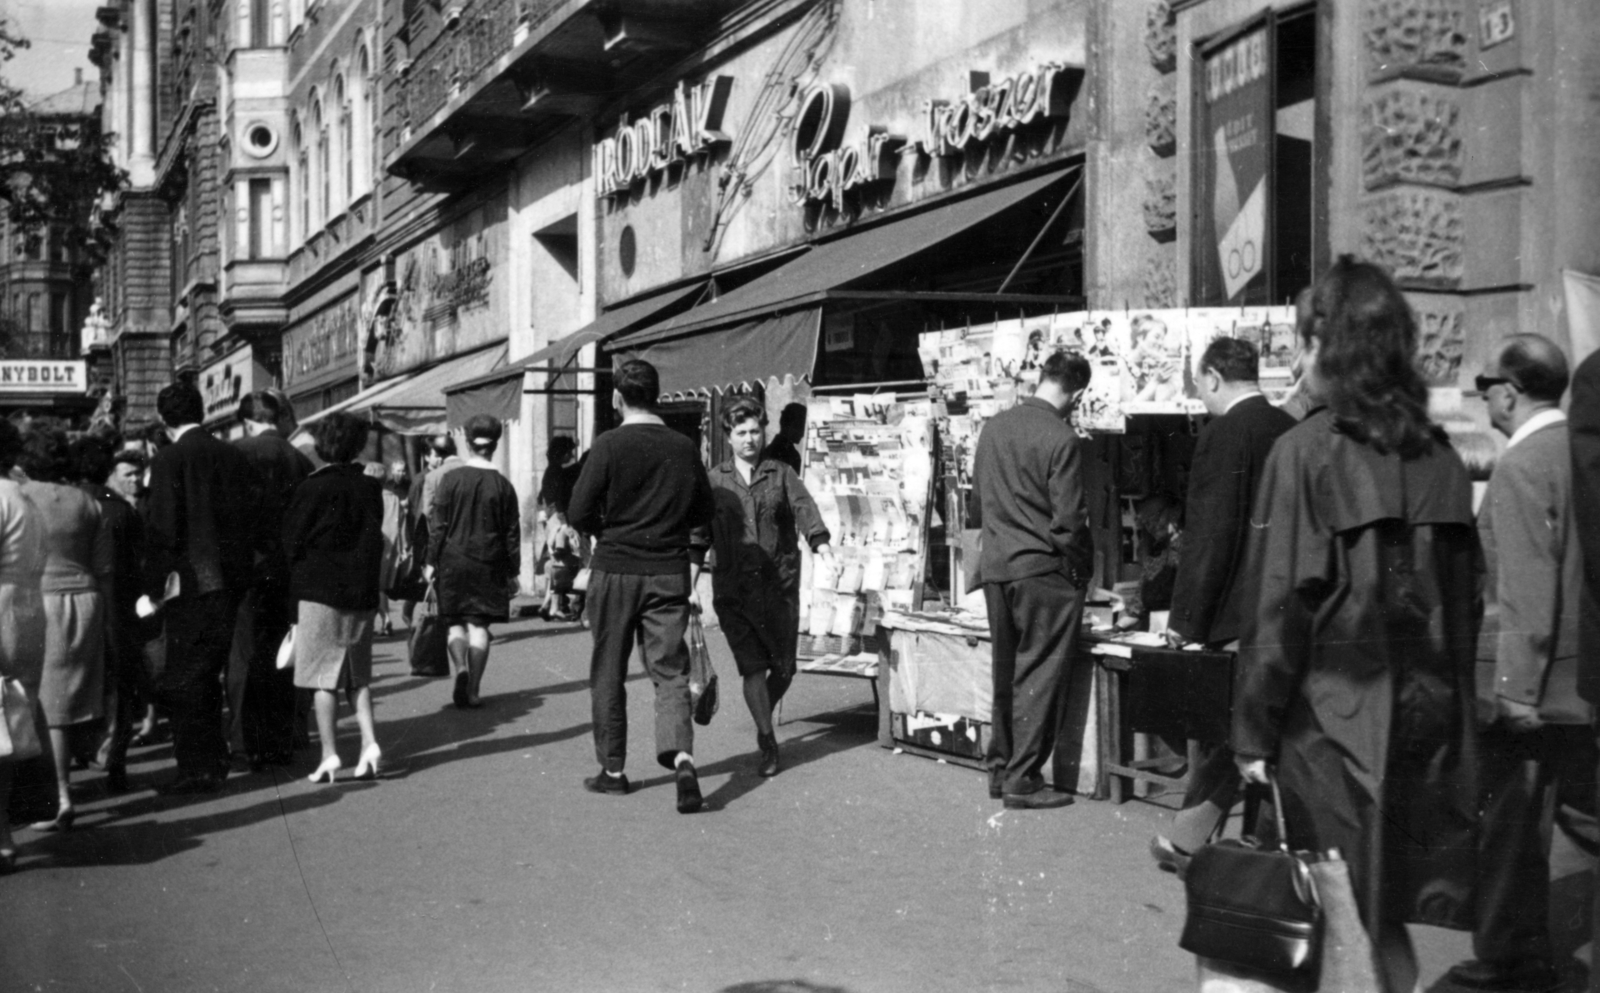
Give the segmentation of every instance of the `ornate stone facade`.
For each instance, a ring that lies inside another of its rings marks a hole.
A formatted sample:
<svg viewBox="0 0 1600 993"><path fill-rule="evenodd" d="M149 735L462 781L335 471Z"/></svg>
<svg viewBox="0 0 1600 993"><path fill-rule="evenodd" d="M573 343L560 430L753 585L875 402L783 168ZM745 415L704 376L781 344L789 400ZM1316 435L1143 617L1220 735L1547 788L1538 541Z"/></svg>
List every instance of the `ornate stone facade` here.
<svg viewBox="0 0 1600 993"><path fill-rule="evenodd" d="M1171 9L1170 0L1156 0L1148 6L1146 17L1145 44L1152 65L1163 74L1174 72L1176 66L1177 39L1176 20Z"/></svg>
<svg viewBox="0 0 1600 993"><path fill-rule="evenodd" d="M1460 285L1463 273L1463 249L1464 231L1460 198L1454 194L1422 188L1400 188L1364 199L1361 255L1388 268L1401 283L1419 287L1455 288Z"/></svg>
<svg viewBox="0 0 1600 993"><path fill-rule="evenodd" d="M1151 308L1166 308L1178 306L1178 300L1175 248L1163 246L1147 256L1142 268L1141 279L1143 296L1142 305Z"/></svg>
<svg viewBox="0 0 1600 993"><path fill-rule="evenodd" d="M1465 338L1463 315L1460 310L1440 311L1417 306L1415 310L1419 333L1418 366L1430 386L1450 387L1458 385Z"/></svg>
<svg viewBox="0 0 1600 993"><path fill-rule="evenodd" d="M1175 80L1171 75L1157 80L1150 88L1145 109L1145 131L1147 144L1157 156L1164 158L1172 156L1176 151L1177 106Z"/></svg>
<svg viewBox="0 0 1600 993"><path fill-rule="evenodd" d="M1385 78L1396 75L1420 75L1433 78L1458 77L1465 69L1468 40L1466 15L1461 0L1367 0L1363 13L1363 33L1368 59L1368 76Z"/></svg>
<svg viewBox="0 0 1600 993"><path fill-rule="evenodd" d="M1175 180L1172 176L1157 176L1146 179L1146 194L1143 204L1143 215L1147 232L1159 241L1166 242L1175 239L1177 223L1177 204Z"/></svg>
<svg viewBox="0 0 1600 993"><path fill-rule="evenodd" d="M1373 94L1363 106L1362 154L1363 189L1372 190L1395 183L1406 182L1453 188L1459 184L1462 172L1463 144L1460 128L1461 111L1457 101L1447 95L1404 86Z"/></svg>

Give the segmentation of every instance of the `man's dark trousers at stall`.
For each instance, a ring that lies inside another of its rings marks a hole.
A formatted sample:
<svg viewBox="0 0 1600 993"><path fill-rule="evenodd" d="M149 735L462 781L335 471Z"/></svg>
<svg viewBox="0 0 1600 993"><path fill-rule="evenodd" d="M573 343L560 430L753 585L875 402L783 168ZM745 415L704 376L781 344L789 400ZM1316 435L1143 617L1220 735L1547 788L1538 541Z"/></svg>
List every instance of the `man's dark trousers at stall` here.
<svg viewBox="0 0 1600 993"><path fill-rule="evenodd" d="M984 586L991 637L993 692L991 738L987 758L991 781L1004 794L1027 795L1045 788L1041 769L1052 752L1081 618L1083 593L1059 572L1007 582L989 583Z"/></svg>
<svg viewBox="0 0 1600 993"><path fill-rule="evenodd" d="M619 774L625 767L627 726L625 683L628 664L637 641L655 691L655 727L656 755L661 765L671 770L676 754L693 752L692 714L688 681L689 657L685 636L690 613L688 571L666 574L628 574L593 570L588 591L587 608L594 641L591 663L591 696L596 755L604 770Z"/></svg>

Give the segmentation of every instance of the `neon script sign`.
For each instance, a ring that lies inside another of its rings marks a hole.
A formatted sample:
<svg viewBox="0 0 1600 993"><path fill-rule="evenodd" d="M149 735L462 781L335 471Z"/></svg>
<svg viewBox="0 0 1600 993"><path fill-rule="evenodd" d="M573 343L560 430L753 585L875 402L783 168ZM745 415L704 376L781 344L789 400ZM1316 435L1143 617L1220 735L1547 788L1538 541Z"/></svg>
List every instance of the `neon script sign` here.
<svg viewBox="0 0 1600 993"><path fill-rule="evenodd" d="M843 211L847 193L872 183L893 179L895 172L894 156L904 145L904 137L890 134L882 127L866 126L855 143L843 145L841 141L849 115L850 97L846 86L819 83L804 95L792 132L791 149L799 171L798 182L791 188L796 203L830 203L834 210Z"/></svg>
<svg viewBox="0 0 1600 993"><path fill-rule="evenodd" d="M614 136L597 142L593 154L593 170L599 196L610 197L625 193L635 184L676 164L701 155L731 139L720 128L733 78L719 75L693 86L680 82L671 101L657 106L631 123L624 113Z"/></svg>
<svg viewBox="0 0 1600 993"><path fill-rule="evenodd" d="M916 143L922 154L942 157L962 154L972 147L1033 124L1042 119L1067 116L1076 91L1078 70L1058 63L1046 63L1029 73L978 86L965 96L954 100L929 100L924 102L920 124L922 133Z"/></svg>

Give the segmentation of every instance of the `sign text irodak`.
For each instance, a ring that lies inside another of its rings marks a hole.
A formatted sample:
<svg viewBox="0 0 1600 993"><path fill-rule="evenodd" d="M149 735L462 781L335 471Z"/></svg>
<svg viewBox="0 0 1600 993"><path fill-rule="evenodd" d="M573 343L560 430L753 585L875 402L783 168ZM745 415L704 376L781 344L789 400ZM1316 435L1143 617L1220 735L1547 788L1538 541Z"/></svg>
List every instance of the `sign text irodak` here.
<svg viewBox="0 0 1600 993"><path fill-rule="evenodd" d="M597 142L593 154L593 167L598 195L608 197L624 193L634 184L675 164L705 153L715 146L729 141L730 137L721 131L723 114L733 79L727 76L717 76L693 86L680 82L671 102L661 104L630 123L624 113L614 136Z"/></svg>

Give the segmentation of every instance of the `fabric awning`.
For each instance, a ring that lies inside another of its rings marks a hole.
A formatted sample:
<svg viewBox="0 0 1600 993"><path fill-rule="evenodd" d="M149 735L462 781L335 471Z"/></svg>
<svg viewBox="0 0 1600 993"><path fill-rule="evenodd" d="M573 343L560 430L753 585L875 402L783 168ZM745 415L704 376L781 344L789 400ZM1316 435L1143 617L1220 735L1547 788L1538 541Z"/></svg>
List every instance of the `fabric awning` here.
<svg viewBox="0 0 1600 993"><path fill-rule="evenodd" d="M688 335L716 327L759 318L777 311L823 302L830 290L842 288L962 233L1037 194L1080 167L1072 166L923 210L908 216L858 229L817 245L792 261L725 294L718 299L614 340L608 348L614 352L634 350L646 343Z"/></svg>
<svg viewBox="0 0 1600 993"><path fill-rule="evenodd" d="M448 422L458 427L474 414L487 413L501 420L514 420L519 417L524 373L570 365L586 345L598 343L630 330L675 306L682 305L704 291L704 280L693 284L625 303L601 314L594 321L575 332L548 344L528 357L483 375L464 378L448 385L446 395Z"/></svg>
<svg viewBox="0 0 1600 993"><path fill-rule="evenodd" d="M453 357L426 369L374 386L339 404L321 411L302 422L296 438L307 428L333 412L342 411L365 416L399 434L422 435L445 433L447 428L444 387L459 380L479 377L505 364L509 345L500 343L463 355Z"/></svg>
<svg viewBox="0 0 1600 993"><path fill-rule="evenodd" d="M621 357L645 359L657 368L662 396L705 389L721 391L738 384L788 377L809 378L815 362L821 317L819 306L767 316L703 334L644 343L620 353Z"/></svg>

